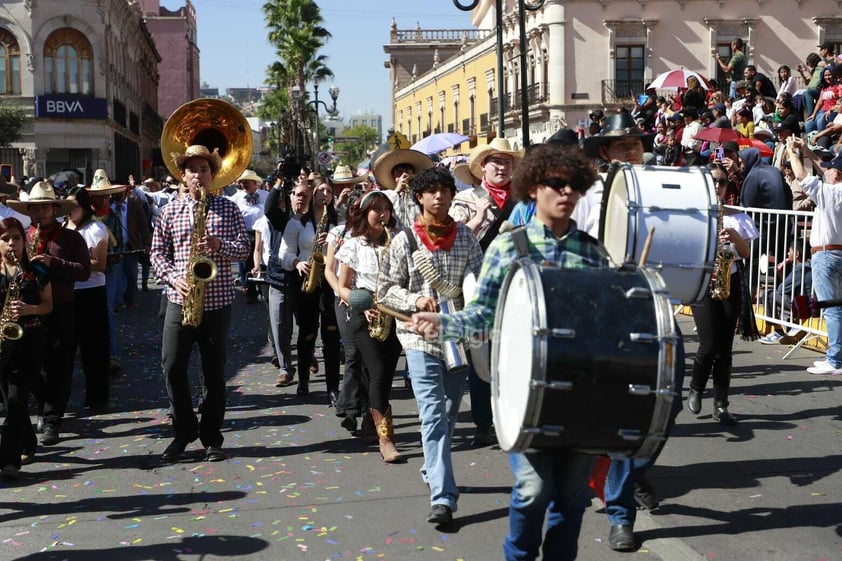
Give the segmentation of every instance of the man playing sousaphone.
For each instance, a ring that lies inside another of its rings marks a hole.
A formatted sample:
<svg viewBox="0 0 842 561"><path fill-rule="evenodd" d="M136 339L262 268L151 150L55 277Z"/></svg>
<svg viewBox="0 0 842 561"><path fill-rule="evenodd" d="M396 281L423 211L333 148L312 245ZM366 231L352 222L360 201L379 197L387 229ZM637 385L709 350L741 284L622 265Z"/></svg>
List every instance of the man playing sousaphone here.
<svg viewBox="0 0 842 561"><path fill-rule="evenodd" d="M209 193L222 166L222 160L216 149L212 152L204 146L191 145L184 152L171 155L188 190L188 196L174 200L163 208L154 231L150 258L159 279L167 284L166 294L168 299L162 338L162 363L173 416L174 439L161 456L165 462L179 461L189 443L199 438L206 451L206 461L221 461L227 458L221 447L223 442L221 431L226 405L224 370L226 362L226 348L234 291L231 264L246 259L250 246L242 216L236 204L226 198ZM194 412L187 370L194 342L198 344L201 357L203 393L201 422ZM205 275L206 282L198 278L196 262L201 259L211 259L218 272ZM195 297L196 292L190 286L200 282L205 284L203 297ZM205 232L201 237L194 236L194 231ZM187 321L192 317L199 321Z"/></svg>
<svg viewBox="0 0 842 561"><path fill-rule="evenodd" d="M376 158L373 168L373 173L378 185L385 193L392 203L399 228L410 228L419 212L418 207L413 199L410 182L414 175L423 170L434 167L432 160L426 155L419 151L408 149L399 149L383 153Z"/></svg>

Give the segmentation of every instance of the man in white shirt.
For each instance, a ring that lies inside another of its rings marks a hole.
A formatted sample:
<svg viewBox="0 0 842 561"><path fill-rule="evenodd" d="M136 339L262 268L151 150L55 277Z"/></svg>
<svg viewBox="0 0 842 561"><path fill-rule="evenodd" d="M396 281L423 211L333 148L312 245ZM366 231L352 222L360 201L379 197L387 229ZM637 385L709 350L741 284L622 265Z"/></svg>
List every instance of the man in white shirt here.
<svg viewBox="0 0 842 561"><path fill-rule="evenodd" d="M685 126L682 133L681 143L684 153L686 165L699 165L700 156L699 153L703 142L694 138L701 132L703 126L697 108L687 107L682 110L682 117L684 118Z"/></svg>
<svg viewBox="0 0 842 561"><path fill-rule="evenodd" d="M249 304L257 303L258 293L256 284L247 282L247 272L252 270L254 266L253 258L255 242L255 224L259 218L263 216L264 206L268 192L259 188L263 182L262 178L252 170L246 169L236 181L242 187L229 198L236 203L243 217L250 242L250 248L248 261L238 263L238 275L240 284Z"/></svg>

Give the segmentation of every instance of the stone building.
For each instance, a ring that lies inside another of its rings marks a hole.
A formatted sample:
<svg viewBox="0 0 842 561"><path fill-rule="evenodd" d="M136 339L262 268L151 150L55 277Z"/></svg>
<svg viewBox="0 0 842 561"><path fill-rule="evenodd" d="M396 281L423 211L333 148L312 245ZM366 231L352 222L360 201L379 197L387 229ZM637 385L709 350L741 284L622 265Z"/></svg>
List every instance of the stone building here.
<svg viewBox="0 0 842 561"><path fill-rule="evenodd" d="M11 164L16 176L48 176L63 170L73 170L88 184L95 169L106 169L114 181L125 182L129 173L139 178L144 166L149 166L162 129L157 104L158 70L159 56L151 36L144 25L138 4L132 0L4 0L0 14L0 99L24 107L31 117L20 140L0 153L2 163Z"/></svg>
<svg viewBox="0 0 842 561"><path fill-rule="evenodd" d="M460 132L481 143L500 133L497 126L497 101L503 96L504 135L519 146L523 146L521 99L526 96L530 142L541 142L564 125L573 128L585 122L590 111L597 108L634 107L634 99L655 76L668 70L686 68L725 82L714 55L730 56L730 40L739 37L745 42L748 61L775 81L779 65L794 67L825 40L842 46L842 21L837 0L813 0L809 2L786 0L545 0L541 9L525 12L525 45L520 42L518 0L503 0L502 87L498 71L495 0L479 0L470 15L474 29L460 30L399 29L393 21L389 43L385 46L393 93L393 120L395 128L414 142L433 132ZM525 61L527 84L525 91L520 83L521 47Z"/></svg>

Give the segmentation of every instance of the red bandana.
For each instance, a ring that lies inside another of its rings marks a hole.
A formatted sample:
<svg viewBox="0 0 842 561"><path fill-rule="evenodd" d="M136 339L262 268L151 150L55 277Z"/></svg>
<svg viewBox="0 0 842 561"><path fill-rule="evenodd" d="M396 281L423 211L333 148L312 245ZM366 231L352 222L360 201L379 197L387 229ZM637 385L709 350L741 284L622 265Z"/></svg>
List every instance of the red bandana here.
<svg viewBox="0 0 842 561"><path fill-rule="evenodd" d="M483 183L483 187L488 191L495 203L498 209L502 209L503 208L510 193L510 188L511 182L508 183L503 187L493 186L484 180Z"/></svg>
<svg viewBox="0 0 842 561"><path fill-rule="evenodd" d="M99 209L91 205L91 209L96 216L106 216L111 213L110 205L106 205L103 209Z"/></svg>
<svg viewBox="0 0 842 561"><path fill-rule="evenodd" d="M420 240L428 250L433 251L440 249L449 250L452 248L456 238L457 228L456 222L448 215L446 224L433 224L427 225L423 224L423 217L419 215L413 225L413 229L417 233Z"/></svg>

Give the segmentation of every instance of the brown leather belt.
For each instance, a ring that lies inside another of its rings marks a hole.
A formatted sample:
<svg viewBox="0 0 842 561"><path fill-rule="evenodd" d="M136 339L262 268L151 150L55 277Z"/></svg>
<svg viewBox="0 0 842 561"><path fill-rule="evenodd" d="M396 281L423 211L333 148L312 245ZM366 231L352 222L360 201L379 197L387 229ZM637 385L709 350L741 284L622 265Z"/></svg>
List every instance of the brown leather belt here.
<svg viewBox="0 0 842 561"><path fill-rule="evenodd" d="M811 248L811 254L817 253L821 251L842 251L842 245L838 244L830 244L828 245L816 246Z"/></svg>

